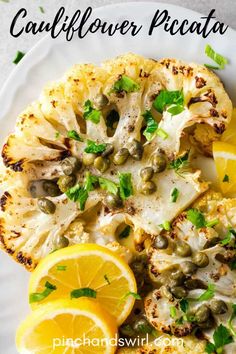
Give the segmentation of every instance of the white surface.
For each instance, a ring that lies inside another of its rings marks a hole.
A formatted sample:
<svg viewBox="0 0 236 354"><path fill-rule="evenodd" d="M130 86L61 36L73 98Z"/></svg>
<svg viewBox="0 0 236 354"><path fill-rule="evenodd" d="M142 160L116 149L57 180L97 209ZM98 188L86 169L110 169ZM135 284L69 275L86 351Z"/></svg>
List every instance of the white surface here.
<svg viewBox="0 0 236 354"><path fill-rule="evenodd" d="M9 0L9 3L0 2L0 69L0 85L2 85L15 66L12 62L13 59L17 50L28 52L30 48L37 43L39 39L43 37L43 34L39 34L35 36L29 34L23 35L17 39L12 37L9 32L9 28L12 20L17 11L22 7L27 9L29 16L32 21L52 20L60 6L64 6L69 13L74 13L77 8L84 9L88 6L97 7L117 3L125 3L130 0L33 0ZM216 9L216 15L217 19L229 25L236 30L236 0L163 0L162 2L170 3L188 8L199 12L205 15L207 15L211 9ZM45 12L43 15L39 10L39 6L43 6Z"/></svg>
<svg viewBox="0 0 236 354"><path fill-rule="evenodd" d="M40 91L47 81L60 77L67 68L77 62L99 62L107 58L129 51L136 52L148 57L159 58L164 56L177 57L190 61L206 62L204 51L205 44L209 43L221 53L230 58L230 63L225 70L219 72L231 94L235 93L236 85L235 75L236 69L236 57L231 55L236 52L236 33L230 29L223 37L214 35L205 40L195 35L178 36L172 37L168 34L157 30L152 37L147 36L147 24L141 33L136 37L116 35L111 38L100 35L88 35L85 40L74 39L70 42L65 42L61 36L56 40L52 40L48 37L39 43L21 62L16 68L0 95L0 120L5 123L1 125L0 141L3 141L3 136L13 128L17 113L30 102L37 97ZM17 325L27 312L27 284L28 274L18 265L11 261L9 257L1 253L0 258L0 282L1 286L0 297L0 322L1 326L0 337L0 353L9 354L17 354L14 345L14 336ZM138 23L149 24L157 7L157 3L134 3L132 4L118 5L96 10L96 15L112 22L126 18L133 19ZM188 18L191 22L197 17L196 13L173 6L168 6L171 15L179 19ZM167 5L158 4L158 7L165 9Z"/></svg>

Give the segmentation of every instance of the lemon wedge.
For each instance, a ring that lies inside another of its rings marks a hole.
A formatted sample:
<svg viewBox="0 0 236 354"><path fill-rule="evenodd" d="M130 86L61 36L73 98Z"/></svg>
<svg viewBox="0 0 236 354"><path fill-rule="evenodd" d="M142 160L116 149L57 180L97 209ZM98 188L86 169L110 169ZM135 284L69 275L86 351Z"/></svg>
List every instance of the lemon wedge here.
<svg viewBox="0 0 236 354"><path fill-rule="evenodd" d="M236 146L223 142L218 141L213 143L213 154L215 163L220 187L223 193L228 195L236 192Z"/></svg>
<svg viewBox="0 0 236 354"><path fill-rule="evenodd" d="M127 318L131 311L135 301L137 289L134 275L130 268L120 256L105 247L94 244L80 244L59 250L51 254L41 261L32 274L30 279L29 288L29 297L32 308L36 307L40 304L57 299L64 298L68 299L73 298L79 298L83 296L95 298L104 308L109 313L115 317L118 324L119 325Z"/></svg>
<svg viewBox="0 0 236 354"><path fill-rule="evenodd" d="M114 320L101 306L91 299L82 298L77 300L62 299L47 303L40 306L34 311L22 322L17 331L16 336L16 345L20 354L30 353L45 354L51 353L58 354L83 354L95 352L101 354L113 354L116 349L113 338L116 338L117 328ZM106 341L103 340L105 337Z"/></svg>
<svg viewBox="0 0 236 354"><path fill-rule="evenodd" d="M221 141L231 144L236 145L236 109L233 110L232 118L226 130L223 134L221 138Z"/></svg>

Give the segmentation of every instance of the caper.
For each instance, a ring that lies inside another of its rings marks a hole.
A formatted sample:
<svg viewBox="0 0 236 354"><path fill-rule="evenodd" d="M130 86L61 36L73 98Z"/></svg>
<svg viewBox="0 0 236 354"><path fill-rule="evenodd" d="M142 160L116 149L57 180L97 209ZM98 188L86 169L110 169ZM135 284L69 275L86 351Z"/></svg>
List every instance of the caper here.
<svg viewBox="0 0 236 354"><path fill-rule="evenodd" d="M182 241L177 241L175 251L178 256L185 257L191 256L192 252L191 248L186 242Z"/></svg>
<svg viewBox="0 0 236 354"><path fill-rule="evenodd" d="M121 334L125 336L131 337L135 335L135 332L131 325L127 324L124 324L120 326L119 329Z"/></svg>
<svg viewBox="0 0 236 354"><path fill-rule="evenodd" d="M130 154L133 159L138 160L138 161L142 159L144 149L142 143L135 139L133 141L129 143L128 148Z"/></svg>
<svg viewBox="0 0 236 354"><path fill-rule="evenodd" d="M90 153L88 153L84 152L83 154L82 161L85 166L89 166L93 164L95 159L96 159L96 154Z"/></svg>
<svg viewBox="0 0 236 354"><path fill-rule="evenodd" d="M103 158L102 156L98 156L94 161L94 167L99 170L99 171L103 173L104 172L109 168L110 164L110 160L107 158Z"/></svg>
<svg viewBox="0 0 236 354"><path fill-rule="evenodd" d="M198 279L188 279L186 280L185 280L184 284L186 288L190 290L199 289L206 289L207 287L206 285L202 280Z"/></svg>
<svg viewBox="0 0 236 354"><path fill-rule="evenodd" d="M162 294L162 295L168 299L168 300L173 301L174 297L173 299L173 296L172 292L171 292L169 287L168 286L164 286L161 288Z"/></svg>
<svg viewBox="0 0 236 354"><path fill-rule="evenodd" d="M153 329L146 318L143 317L138 319L134 322L133 329L136 331L134 332L145 334L147 333L151 333Z"/></svg>
<svg viewBox="0 0 236 354"><path fill-rule="evenodd" d="M167 161L165 155L163 153L159 152L153 155L151 159L151 163L155 173L159 173L164 171L165 170L167 165Z"/></svg>
<svg viewBox="0 0 236 354"><path fill-rule="evenodd" d="M181 268L184 274L188 276L190 276L196 272L197 270L197 266L193 263L189 261L186 261L181 263Z"/></svg>
<svg viewBox="0 0 236 354"><path fill-rule="evenodd" d="M35 198L47 197L48 196L54 197L58 196L62 194L57 184L57 182L52 180L41 179L39 180L35 180L30 182L28 186L29 191L32 197Z"/></svg>
<svg viewBox="0 0 236 354"><path fill-rule="evenodd" d="M121 208L122 206L122 201L119 196L112 194L108 193L104 199L104 203L108 208L113 209Z"/></svg>
<svg viewBox="0 0 236 354"><path fill-rule="evenodd" d="M171 292L174 296L174 297L178 299L183 298L185 298L188 294L188 292L184 287L180 286L175 286L171 288Z"/></svg>
<svg viewBox="0 0 236 354"><path fill-rule="evenodd" d="M110 155L114 152L114 146L112 144L108 143L107 142L106 147L105 152L104 150L101 156L103 157L106 157Z"/></svg>
<svg viewBox="0 0 236 354"><path fill-rule="evenodd" d="M82 166L81 161L76 158L71 156L72 157L68 157L61 161L61 165L63 173L66 175L70 175L78 171L81 167Z"/></svg>
<svg viewBox="0 0 236 354"><path fill-rule="evenodd" d="M185 278L185 277L184 273L180 270L176 270L174 271L170 274L170 278L176 281L176 285L181 285L183 282Z"/></svg>
<svg viewBox="0 0 236 354"><path fill-rule="evenodd" d="M66 237L59 235L58 236L54 242L54 245L55 249L59 249L67 247L69 245L69 241Z"/></svg>
<svg viewBox="0 0 236 354"><path fill-rule="evenodd" d="M143 262L136 260L137 261L133 261L130 265L130 266L133 271L135 275L139 275L143 273L144 271L144 266Z"/></svg>
<svg viewBox="0 0 236 354"><path fill-rule="evenodd" d="M140 171L140 173L141 179L145 182L151 180L154 174L154 171L152 167L146 167L144 168Z"/></svg>
<svg viewBox="0 0 236 354"><path fill-rule="evenodd" d="M114 164L117 165L121 165L125 163L129 156L129 152L128 149L124 148L122 148L114 155L113 160Z"/></svg>
<svg viewBox="0 0 236 354"><path fill-rule="evenodd" d="M94 102L95 104L98 109L101 109L105 107L109 102L108 98L103 94L99 94L95 97Z"/></svg>
<svg viewBox="0 0 236 354"><path fill-rule="evenodd" d="M198 253L194 254L192 259L195 265L196 264L199 268L203 268L207 266L208 266L209 262L209 258L208 258L207 254L206 254L203 252L196 252Z"/></svg>
<svg viewBox="0 0 236 354"><path fill-rule="evenodd" d="M46 198L42 198L38 199L38 206L41 211L46 214L54 214L56 209L56 205L50 200Z"/></svg>
<svg viewBox="0 0 236 354"><path fill-rule="evenodd" d="M195 315L196 322L201 323L206 322L208 319L210 315L210 310L207 305L202 305L196 310Z"/></svg>
<svg viewBox="0 0 236 354"><path fill-rule="evenodd" d="M148 182L144 182L141 187L142 193L145 195L149 195L153 194L156 190L156 184L152 181L146 181Z"/></svg>
<svg viewBox="0 0 236 354"><path fill-rule="evenodd" d="M205 249L212 247L213 247L218 244L221 240L219 237L212 237L214 238L210 239L205 243L204 248Z"/></svg>
<svg viewBox="0 0 236 354"><path fill-rule="evenodd" d="M61 191L64 193L69 189L74 186L76 181L76 177L73 175L69 175L71 176L64 175L66 176L62 176L59 178L57 183Z"/></svg>
<svg viewBox="0 0 236 354"><path fill-rule="evenodd" d="M154 244L153 244L155 248L160 249L164 249L168 248L168 240L166 236L162 235L158 235L158 237L157 235L154 241Z"/></svg>
<svg viewBox="0 0 236 354"><path fill-rule="evenodd" d="M210 315L206 321L204 322L198 323L198 327L200 327L200 328L205 330L214 328L216 324L214 319L213 316Z"/></svg>
<svg viewBox="0 0 236 354"><path fill-rule="evenodd" d="M210 302L210 308L213 313L218 315L219 314L225 314L228 310L228 308L226 304L223 300L219 300L215 299Z"/></svg>

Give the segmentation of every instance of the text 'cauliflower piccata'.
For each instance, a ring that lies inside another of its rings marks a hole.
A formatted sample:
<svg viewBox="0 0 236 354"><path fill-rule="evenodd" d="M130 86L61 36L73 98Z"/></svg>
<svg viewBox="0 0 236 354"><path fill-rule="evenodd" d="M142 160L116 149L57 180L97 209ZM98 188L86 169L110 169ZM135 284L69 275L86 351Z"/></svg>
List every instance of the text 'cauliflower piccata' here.
<svg viewBox="0 0 236 354"><path fill-rule="evenodd" d="M142 234L141 240L145 241L147 235L157 235L172 220L208 188L207 183L199 181L200 172L187 168L180 174L178 170L192 144L196 144L199 136L194 134L198 123L206 124L214 130L214 139L218 138L223 132L231 118L232 105L219 79L210 71L201 65L189 64L172 59L158 61L147 59L131 53L103 63L101 67L90 65L75 65L60 81L52 83L43 92L38 101L33 103L18 117L14 133L9 136L2 150L3 165L1 169L1 185L5 192L1 198L0 237L2 247L18 261L31 270L36 266L40 259L56 249L80 242L96 242L106 244L115 240L115 229L111 225L116 215L120 215L123 222ZM177 190L178 196L173 204Z"/></svg>

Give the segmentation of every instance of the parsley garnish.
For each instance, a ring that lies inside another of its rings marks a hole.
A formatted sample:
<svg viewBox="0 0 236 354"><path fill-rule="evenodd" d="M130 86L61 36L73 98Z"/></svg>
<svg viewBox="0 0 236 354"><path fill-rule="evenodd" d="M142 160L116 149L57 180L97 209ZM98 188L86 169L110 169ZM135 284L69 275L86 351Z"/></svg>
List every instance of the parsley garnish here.
<svg viewBox="0 0 236 354"><path fill-rule="evenodd" d="M51 284L51 283L47 281L45 284L45 289L40 293L31 293L29 296L29 301L30 303L39 302L43 300L47 297L54 291L58 288L56 286Z"/></svg>
<svg viewBox="0 0 236 354"><path fill-rule="evenodd" d="M126 238L130 235L131 227L128 225L120 232L119 237L121 239Z"/></svg>
<svg viewBox="0 0 236 354"><path fill-rule="evenodd" d="M58 132L55 133L55 137L57 140L60 136L60 133Z"/></svg>
<svg viewBox="0 0 236 354"><path fill-rule="evenodd" d="M85 182L84 183L84 187L87 192L89 192L93 190L94 190L95 186L98 182L98 177L93 175L92 176L90 172L86 172Z"/></svg>
<svg viewBox="0 0 236 354"><path fill-rule="evenodd" d="M173 318L175 318L177 314L176 308L173 306L171 306L170 309L170 316Z"/></svg>
<svg viewBox="0 0 236 354"><path fill-rule="evenodd" d="M205 54L210 58L217 64L220 66L217 69L224 69L226 64L228 64L228 59L218 53L215 52L212 47L208 44L205 48ZM215 66L214 69L216 69L217 68Z"/></svg>
<svg viewBox="0 0 236 354"><path fill-rule="evenodd" d="M85 148L85 152L88 153L92 153L96 154L101 153L105 151L107 145L105 143L99 144L98 144L95 142L91 140L87 140L87 147Z"/></svg>
<svg viewBox="0 0 236 354"><path fill-rule="evenodd" d="M201 228L206 226L206 221L204 215L196 209L192 208L194 209L189 209L187 212L187 220L189 220L192 224L196 226L197 229Z"/></svg>
<svg viewBox="0 0 236 354"><path fill-rule="evenodd" d="M87 297L96 298L97 292L94 290L90 288L79 288L81 289L76 289L72 291L71 291L70 295L72 300L74 298Z"/></svg>
<svg viewBox="0 0 236 354"><path fill-rule="evenodd" d="M67 134L68 138L73 139L77 141L78 141L82 142L83 140L78 133L74 130L71 130L67 132Z"/></svg>
<svg viewBox="0 0 236 354"><path fill-rule="evenodd" d="M205 67L212 70L219 70L219 67L208 64L204 64Z"/></svg>
<svg viewBox="0 0 236 354"><path fill-rule="evenodd" d="M226 174L225 173L223 180L223 182L229 182L229 176Z"/></svg>
<svg viewBox="0 0 236 354"><path fill-rule="evenodd" d="M176 188L174 188L171 193L171 200L174 204L177 200L179 195L179 190Z"/></svg>
<svg viewBox="0 0 236 354"><path fill-rule="evenodd" d="M25 53L20 51L17 51L15 58L13 61L14 64L18 64L25 55Z"/></svg>
<svg viewBox="0 0 236 354"><path fill-rule="evenodd" d="M205 301L210 299L214 297L215 293L215 285L213 284L208 284L208 286L207 290L200 295L197 299L197 301Z"/></svg>
<svg viewBox="0 0 236 354"><path fill-rule="evenodd" d="M232 336L227 328L221 324L220 324L214 332L213 336L214 344L212 343L207 343L207 344L205 348L206 353L211 354L211 353L215 353L219 354L223 353L223 348L224 346L233 342L233 340Z"/></svg>
<svg viewBox="0 0 236 354"><path fill-rule="evenodd" d="M160 227L167 231L169 231L171 229L171 225L169 221L164 221L160 226L159 224Z"/></svg>
<svg viewBox="0 0 236 354"><path fill-rule="evenodd" d="M167 111L173 116L177 115L183 112L184 111L184 107L181 105L174 105L170 107Z"/></svg>
<svg viewBox="0 0 236 354"><path fill-rule="evenodd" d="M62 265L58 265L57 267L57 271L66 271L67 267L67 266Z"/></svg>
<svg viewBox="0 0 236 354"><path fill-rule="evenodd" d="M44 8L41 6L39 6L39 8L40 12L44 14L45 12Z"/></svg>
<svg viewBox="0 0 236 354"><path fill-rule="evenodd" d="M115 83L111 92L119 92L117 93L124 92L129 93L134 92L139 90L140 88L139 84L138 84L133 80L127 76L126 75L122 75Z"/></svg>
<svg viewBox="0 0 236 354"><path fill-rule="evenodd" d="M228 322L228 325L233 335L236 336L236 331L233 326L232 322L236 317L236 304L232 304L232 313L230 318Z"/></svg>
<svg viewBox="0 0 236 354"><path fill-rule="evenodd" d="M212 227L216 226L219 222L219 219L213 219L211 220L207 222L206 222L205 226L208 227Z"/></svg>
<svg viewBox="0 0 236 354"><path fill-rule="evenodd" d="M181 311L185 313L187 312L189 308L189 304L188 300L184 299L181 299L180 302L180 309L183 310Z"/></svg>
<svg viewBox="0 0 236 354"><path fill-rule="evenodd" d="M232 229L229 229L224 239L220 242L222 246L223 245L224 246L229 244L231 242L232 236L236 236L236 232Z"/></svg>
<svg viewBox="0 0 236 354"><path fill-rule="evenodd" d="M164 140L168 138L168 136L167 132L165 132L162 128L158 128L156 132L156 134Z"/></svg>
<svg viewBox="0 0 236 354"><path fill-rule="evenodd" d="M105 273L104 278L108 284L109 286L111 283L107 275Z"/></svg>
<svg viewBox="0 0 236 354"><path fill-rule="evenodd" d="M163 112L168 106L172 105L183 106L184 100L183 92L181 91L175 91L161 90L159 94L156 98L153 104L154 108L160 113L164 113Z"/></svg>
<svg viewBox="0 0 236 354"><path fill-rule="evenodd" d="M78 183L77 185L71 188L65 193L69 199L75 202L79 202L80 206L80 210L84 210L86 201L87 201L88 197L88 191L84 188L86 187L80 186Z"/></svg>
<svg viewBox="0 0 236 354"><path fill-rule="evenodd" d="M151 112L152 111L148 110L144 113L143 112L143 116L147 124L147 125L143 133L143 134L149 142L152 138L153 138L158 128L158 124L153 117Z"/></svg>
<svg viewBox="0 0 236 354"><path fill-rule="evenodd" d="M170 163L169 167L172 169L173 169L177 172L182 168L186 166L188 163L189 152L186 153L186 154L179 158L171 162Z"/></svg>
<svg viewBox="0 0 236 354"><path fill-rule="evenodd" d="M84 105L84 111L83 116L85 120L89 120L96 124L100 123L101 111L94 109L90 100L87 100Z"/></svg>
<svg viewBox="0 0 236 354"><path fill-rule="evenodd" d="M102 177L100 177L98 178L100 186L103 190L107 190L109 193L116 194L118 193L118 188L117 184L110 180Z"/></svg>
<svg viewBox="0 0 236 354"><path fill-rule="evenodd" d="M119 173L119 179L120 193L120 197L124 200L126 199L133 194L133 189L131 177L132 179L132 177L131 173Z"/></svg>

